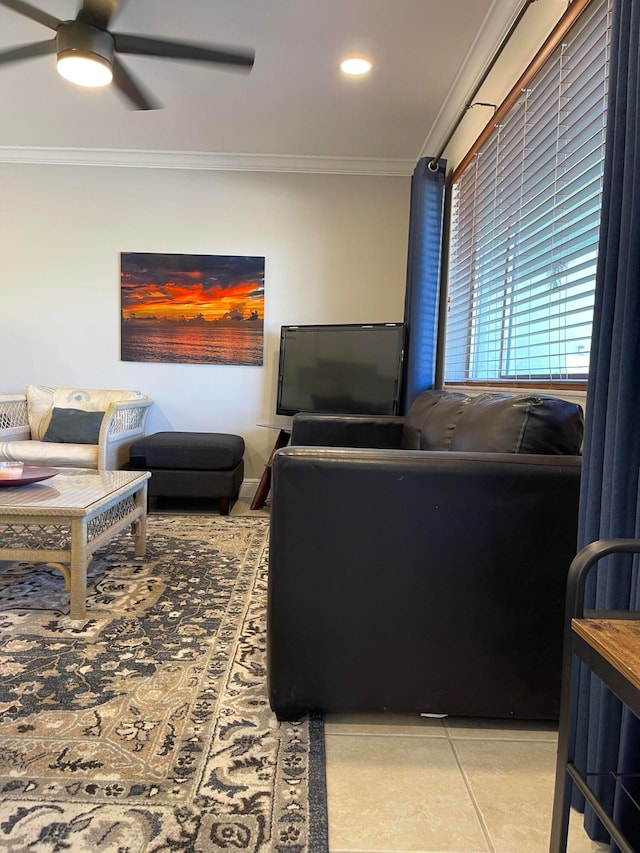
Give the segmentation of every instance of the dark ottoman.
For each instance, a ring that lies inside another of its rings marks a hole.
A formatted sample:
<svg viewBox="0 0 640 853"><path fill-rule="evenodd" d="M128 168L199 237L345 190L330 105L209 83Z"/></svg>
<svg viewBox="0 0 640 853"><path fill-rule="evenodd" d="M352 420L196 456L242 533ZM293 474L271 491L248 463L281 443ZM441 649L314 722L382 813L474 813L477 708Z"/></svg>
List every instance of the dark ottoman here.
<svg viewBox="0 0 640 853"><path fill-rule="evenodd" d="M229 434L193 432L160 432L146 436L132 445L130 451L129 470L149 470L153 474L148 483L148 494L150 498L165 497L209 498L220 499L220 515L228 515L231 503L237 499L244 473L244 440L241 436Z"/></svg>

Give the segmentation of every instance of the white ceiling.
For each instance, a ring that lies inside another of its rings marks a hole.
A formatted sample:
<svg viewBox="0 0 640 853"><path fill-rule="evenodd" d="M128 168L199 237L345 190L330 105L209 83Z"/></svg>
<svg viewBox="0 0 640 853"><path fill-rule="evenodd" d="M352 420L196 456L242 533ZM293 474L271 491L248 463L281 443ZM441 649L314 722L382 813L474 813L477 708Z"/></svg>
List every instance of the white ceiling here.
<svg viewBox="0 0 640 853"><path fill-rule="evenodd" d="M439 145L523 0L180 0L126 0L110 26L116 31L255 49L256 61L250 75L218 66L125 56L123 62L165 107L156 111L133 111L115 90L82 90L63 80L55 71L55 54L0 67L0 144L1 148L38 147L174 152L211 152L291 158L329 158L414 163L421 155L438 153L424 150L425 143ZM0 50L53 37L52 31L0 5ZM350 79L339 73L338 61L351 54L367 55L375 65L367 79ZM28 0L62 20L76 17L76 0Z"/></svg>

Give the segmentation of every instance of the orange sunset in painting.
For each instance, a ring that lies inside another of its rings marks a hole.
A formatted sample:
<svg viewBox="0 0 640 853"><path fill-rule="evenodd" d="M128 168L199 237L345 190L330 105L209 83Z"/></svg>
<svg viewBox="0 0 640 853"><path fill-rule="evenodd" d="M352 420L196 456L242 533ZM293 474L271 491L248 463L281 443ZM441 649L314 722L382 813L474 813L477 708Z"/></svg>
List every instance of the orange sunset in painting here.
<svg viewBox="0 0 640 853"><path fill-rule="evenodd" d="M258 365L263 363L264 276L265 257L144 253L121 253L121 360L126 361Z"/></svg>

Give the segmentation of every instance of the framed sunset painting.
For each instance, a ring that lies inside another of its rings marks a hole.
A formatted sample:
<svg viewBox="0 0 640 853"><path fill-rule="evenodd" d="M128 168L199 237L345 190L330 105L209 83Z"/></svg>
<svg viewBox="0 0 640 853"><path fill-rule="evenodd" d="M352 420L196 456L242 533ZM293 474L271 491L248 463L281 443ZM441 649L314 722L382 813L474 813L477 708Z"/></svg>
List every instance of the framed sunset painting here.
<svg viewBox="0 0 640 853"><path fill-rule="evenodd" d="M264 283L265 257L236 256L122 252L121 259L121 361L240 365L263 365Z"/></svg>

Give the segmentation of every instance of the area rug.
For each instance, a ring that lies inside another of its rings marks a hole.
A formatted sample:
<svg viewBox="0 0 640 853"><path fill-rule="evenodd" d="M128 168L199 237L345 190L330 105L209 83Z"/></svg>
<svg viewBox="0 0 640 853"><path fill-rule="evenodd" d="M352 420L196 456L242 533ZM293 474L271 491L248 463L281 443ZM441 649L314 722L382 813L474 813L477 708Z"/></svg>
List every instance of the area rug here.
<svg viewBox="0 0 640 853"><path fill-rule="evenodd" d="M267 705L265 643L268 519L195 515L153 515L149 517L147 556L134 558L132 537L125 532L96 555L89 568L87 622L70 622L62 574L44 564L0 562L0 849L6 853L92 853L275 851L279 853L321 853L327 850L326 793L322 720L305 718L295 723L279 723Z"/></svg>

